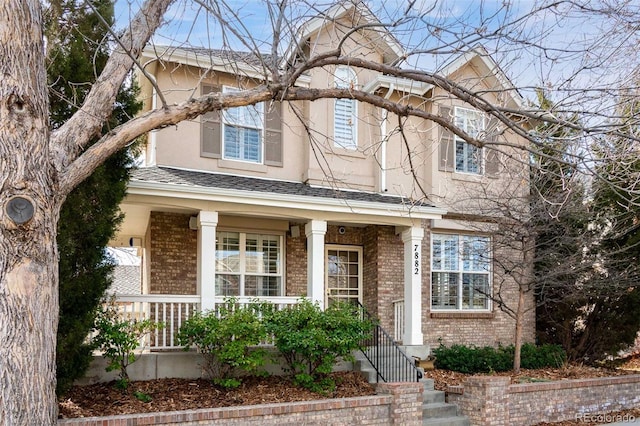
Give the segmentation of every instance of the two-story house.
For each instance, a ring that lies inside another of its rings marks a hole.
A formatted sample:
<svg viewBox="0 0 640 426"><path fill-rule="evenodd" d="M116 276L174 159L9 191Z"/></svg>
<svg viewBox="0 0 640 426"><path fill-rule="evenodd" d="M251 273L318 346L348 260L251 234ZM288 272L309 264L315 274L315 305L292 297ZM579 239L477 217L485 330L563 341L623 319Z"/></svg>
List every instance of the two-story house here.
<svg viewBox="0 0 640 426"><path fill-rule="evenodd" d="M417 118L399 119L394 114L352 99L321 99L312 101L270 102L209 113L202 117L148 134L144 166L134 172L122 209L126 216L115 244L138 246L142 252L142 296L130 298L172 325L157 342L158 348L172 347L171 330L193 309L209 310L229 295L244 300L260 297L285 306L305 296L325 307L332 300L359 301L404 345L467 343L479 345L514 342L514 322L491 301L493 293L500 290L503 300L516 303L517 283L494 269L496 256L522 257L521 253L496 248L490 221L484 221L488 199L515 200L528 193L527 164L517 156L473 146L433 122ZM214 91L231 92L261 84L263 77L255 57L226 51L156 46L144 52L142 61L168 103L186 101L189 97ZM297 85L313 88L353 87L448 118L471 135L487 131L492 125L486 115L435 86L349 66L316 67L299 78ZM439 73L499 104L517 109L520 97L487 53L480 48L462 54ZM328 12L332 19L312 19L300 32L295 51L311 56L333 48L353 26L376 20L366 9L338 6ZM392 63L403 55L403 48L393 36L372 25L351 33L344 43L344 52L381 63ZM142 95L148 109L159 104L157 89L141 76ZM524 340L534 340L534 318L531 310L524 324ZM504 130L498 137L516 144L519 137Z"/></svg>

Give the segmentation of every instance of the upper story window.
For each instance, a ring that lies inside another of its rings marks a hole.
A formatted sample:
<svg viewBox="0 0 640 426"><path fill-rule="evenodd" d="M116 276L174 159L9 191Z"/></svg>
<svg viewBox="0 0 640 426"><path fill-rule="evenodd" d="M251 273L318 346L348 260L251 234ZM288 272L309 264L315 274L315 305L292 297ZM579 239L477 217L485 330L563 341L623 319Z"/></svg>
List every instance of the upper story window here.
<svg viewBox="0 0 640 426"><path fill-rule="evenodd" d="M334 143L336 147L353 150L357 149L357 101L354 99L336 99L334 110ZM357 77L355 73L351 68L342 66L335 69L334 79L336 88L352 88L357 87Z"/></svg>
<svg viewBox="0 0 640 426"><path fill-rule="evenodd" d="M263 147L262 143L264 128L264 122L263 103L253 105L231 108L223 111L223 158L227 159L247 161L257 163L262 163L262 151ZM227 93L239 92L238 89L224 86L222 92Z"/></svg>
<svg viewBox="0 0 640 426"><path fill-rule="evenodd" d="M477 174L481 174L483 166L482 161L482 148L477 147L468 143L455 135L455 171L460 172ZM455 107L454 111L455 117L455 125L475 139L480 133L485 130L484 117L482 113L475 110L459 107Z"/></svg>
<svg viewBox="0 0 640 426"><path fill-rule="evenodd" d="M283 163L282 130L282 102L265 102L253 105L231 108L222 111L212 111L203 115L201 119L201 146L200 155L204 157L247 162L282 167ZM202 85L202 95L214 92L219 92L221 88L211 85ZM223 93L231 93L238 92L239 88L223 87Z"/></svg>
<svg viewBox="0 0 640 426"><path fill-rule="evenodd" d="M245 296L266 297L279 296L283 295L282 236L274 235L238 232L223 232L217 232L216 241L216 261L215 292L216 296Z"/></svg>
<svg viewBox="0 0 640 426"><path fill-rule="evenodd" d="M431 307L435 310L487 310L490 306L490 261L491 257L490 244L490 238L486 236L447 234L432 234L432 265Z"/></svg>

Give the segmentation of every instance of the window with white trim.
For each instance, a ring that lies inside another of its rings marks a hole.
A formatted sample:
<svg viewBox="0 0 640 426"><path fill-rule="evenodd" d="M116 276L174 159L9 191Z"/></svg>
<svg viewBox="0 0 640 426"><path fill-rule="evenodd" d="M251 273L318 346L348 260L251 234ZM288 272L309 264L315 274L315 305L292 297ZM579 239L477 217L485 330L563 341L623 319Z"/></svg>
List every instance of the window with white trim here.
<svg viewBox="0 0 640 426"><path fill-rule="evenodd" d="M477 174L482 174L483 166L482 162L483 152L482 148L470 144L456 135L455 138L455 171L459 172ZM485 130L485 124L484 115L480 112L469 108L454 107L455 125L472 137L476 138L481 132Z"/></svg>
<svg viewBox="0 0 640 426"><path fill-rule="evenodd" d="M239 107L230 108L223 111L222 115L223 129L223 159L239 160L256 163L262 163L263 155L264 116L263 107L263 103L256 103L258 104ZM240 90L232 87L224 86L223 93L231 93L240 92Z"/></svg>
<svg viewBox="0 0 640 426"><path fill-rule="evenodd" d="M491 289L490 264L491 257L490 244L490 238L485 236L446 234L432 234L432 251L431 255L432 263L431 306L433 310L488 310L490 306L490 293Z"/></svg>
<svg viewBox="0 0 640 426"><path fill-rule="evenodd" d="M216 296L247 296L266 297L279 296L283 295L282 236L252 233L219 231L216 236L216 263L215 292Z"/></svg>
<svg viewBox="0 0 640 426"><path fill-rule="evenodd" d="M334 143L336 147L353 150L357 149L357 101L354 99L336 99L334 109ZM339 67L335 69L334 80L336 88L353 88L357 87L357 77L354 71L348 67Z"/></svg>

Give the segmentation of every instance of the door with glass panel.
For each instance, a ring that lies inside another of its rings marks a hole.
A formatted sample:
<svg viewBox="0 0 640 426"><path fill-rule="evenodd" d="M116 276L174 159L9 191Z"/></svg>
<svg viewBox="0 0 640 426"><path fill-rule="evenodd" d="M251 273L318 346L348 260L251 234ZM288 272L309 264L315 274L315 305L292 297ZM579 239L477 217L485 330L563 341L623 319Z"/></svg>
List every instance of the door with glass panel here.
<svg viewBox="0 0 640 426"><path fill-rule="evenodd" d="M361 302L362 276L362 248L350 246L338 246L326 245L326 272L325 276L326 294L327 298L326 305L327 306L338 301L343 301L352 303Z"/></svg>
<svg viewBox="0 0 640 426"><path fill-rule="evenodd" d="M252 233L222 231L217 233L216 244L216 271L215 284L216 296L235 296L268 297L281 296L283 292L282 285L282 236Z"/></svg>

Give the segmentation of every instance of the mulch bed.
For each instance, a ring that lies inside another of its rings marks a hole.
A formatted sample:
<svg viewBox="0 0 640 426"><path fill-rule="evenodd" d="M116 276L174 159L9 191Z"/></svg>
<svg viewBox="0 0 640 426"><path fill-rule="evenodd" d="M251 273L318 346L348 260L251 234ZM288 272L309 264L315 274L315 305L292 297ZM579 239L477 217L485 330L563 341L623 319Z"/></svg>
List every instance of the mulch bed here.
<svg viewBox="0 0 640 426"><path fill-rule="evenodd" d="M294 385L288 378L279 376L261 377L246 377L238 389L227 389L217 386L206 380L166 379L132 382L126 391L117 389L114 382L82 386L74 386L59 402L59 418L67 418L101 416L208 408L288 402L372 395L376 393L374 387L367 382L360 373L350 372L340 372L331 374L337 383L336 390L326 395L316 393ZM149 402L144 402L136 397L136 393L142 400L146 394L150 398Z"/></svg>

